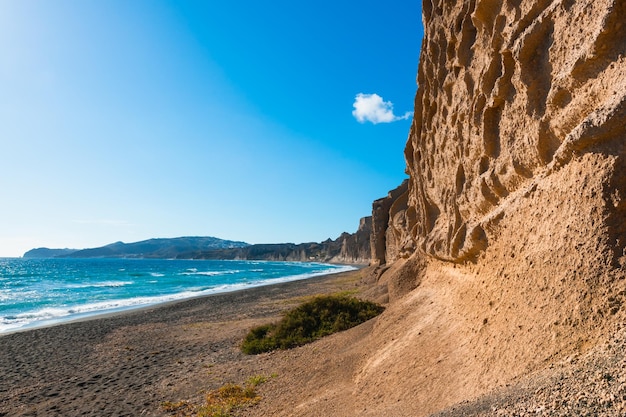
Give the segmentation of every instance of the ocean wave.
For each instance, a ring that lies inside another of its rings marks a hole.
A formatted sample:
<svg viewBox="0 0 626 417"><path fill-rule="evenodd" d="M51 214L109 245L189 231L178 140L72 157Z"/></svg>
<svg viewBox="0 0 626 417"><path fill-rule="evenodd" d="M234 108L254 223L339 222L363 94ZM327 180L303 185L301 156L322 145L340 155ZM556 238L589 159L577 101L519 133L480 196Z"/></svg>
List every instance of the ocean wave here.
<svg viewBox="0 0 626 417"><path fill-rule="evenodd" d="M91 288L119 287L121 287L134 284L134 281L104 281L102 282L91 283L71 284L66 286L66 288L74 289Z"/></svg>
<svg viewBox="0 0 626 417"><path fill-rule="evenodd" d="M85 304L68 307L51 307L5 316L0 319L0 334L13 330L30 328L61 323L66 321L118 311L188 298L198 295L198 292L190 291L170 295L149 297L138 297L122 300L112 300Z"/></svg>
<svg viewBox="0 0 626 417"><path fill-rule="evenodd" d="M193 272L183 272L178 275L184 275L189 276L193 275L210 276L218 276L225 275L234 274L242 272L241 270L237 270L215 271L197 271L197 270Z"/></svg>
<svg viewBox="0 0 626 417"><path fill-rule="evenodd" d="M40 296L40 292L36 290L29 289L25 289L17 288L19 289L7 290L0 290L0 302L8 302L16 300L24 300L37 298Z"/></svg>
<svg viewBox="0 0 626 417"><path fill-rule="evenodd" d="M313 277L353 270L357 268L350 266L344 266L338 267L329 265L328 268L322 269L315 272L293 275L277 278L270 278L262 280L241 282L233 284L224 284L208 287L201 287L189 288L178 293L155 296L142 296L126 299L120 299L88 303L65 307L49 307L0 317L0 334L8 332L28 329L36 327L58 324L80 318L158 304L173 301L192 298L212 294L230 292L243 289L291 281L302 280ZM113 286L117 287L134 284L132 281L103 281L103 282L76 284L75 288L81 288ZM193 274L208 275L233 274L242 271L234 270L216 272L212 271L197 271Z"/></svg>
<svg viewBox="0 0 626 417"><path fill-rule="evenodd" d="M232 291L244 286L235 285L231 286L225 285L220 287L210 288L196 288L173 294L157 296L150 296L136 297L128 299L114 300L90 303L68 307L50 307L2 317L0 319L0 334L11 331L56 324L76 319L130 309L197 297L214 293ZM229 291L228 287L233 287Z"/></svg>

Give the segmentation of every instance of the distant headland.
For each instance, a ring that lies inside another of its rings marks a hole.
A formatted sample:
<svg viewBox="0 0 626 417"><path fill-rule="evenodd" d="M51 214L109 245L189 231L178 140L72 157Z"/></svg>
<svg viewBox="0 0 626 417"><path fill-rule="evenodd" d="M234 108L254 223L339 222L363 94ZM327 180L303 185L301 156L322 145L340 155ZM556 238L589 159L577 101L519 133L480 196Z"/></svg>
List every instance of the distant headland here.
<svg viewBox="0 0 626 417"><path fill-rule="evenodd" d="M60 249L40 248L32 249L23 254L23 258L122 258L155 259L198 259L300 261L306 261L363 264L369 263L370 249L371 216L361 219L358 231L352 234L343 232L336 240L328 239L320 243L312 242L307 243L251 244L240 241L226 240L214 237L193 237L157 238L131 243L116 242L101 247L84 249Z"/></svg>

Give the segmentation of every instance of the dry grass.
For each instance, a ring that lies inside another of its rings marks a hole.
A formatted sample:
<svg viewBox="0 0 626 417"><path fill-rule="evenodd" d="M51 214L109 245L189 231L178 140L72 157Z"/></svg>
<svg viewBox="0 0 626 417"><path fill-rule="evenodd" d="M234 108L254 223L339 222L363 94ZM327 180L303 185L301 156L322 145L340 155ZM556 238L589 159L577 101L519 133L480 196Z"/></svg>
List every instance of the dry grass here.
<svg viewBox="0 0 626 417"><path fill-rule="evenodd" d="M257 386L267 381L268 377L260 375L249 378L246 382L244 386L230 383L226 384L219 388L211 391L206 395L204 404L200 405L194 404L188 401L168 402L164 402L161 406L163 410L177 417L233 417L238 415L241 411L258 403L261 399L256 390Z"/></svg>

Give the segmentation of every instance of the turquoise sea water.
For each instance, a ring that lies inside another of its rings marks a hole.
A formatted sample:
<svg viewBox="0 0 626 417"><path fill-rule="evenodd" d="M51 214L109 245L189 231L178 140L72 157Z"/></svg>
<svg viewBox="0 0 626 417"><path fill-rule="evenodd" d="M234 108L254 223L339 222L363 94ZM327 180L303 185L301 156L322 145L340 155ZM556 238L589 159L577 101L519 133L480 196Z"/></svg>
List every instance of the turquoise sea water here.
<svg viewBox="0 0 626 417"><path fill-rule="evenodd" d="M353 269L352 267L315 263L250 261L119 259L0 259L0 333L62 322L84 316L131 308L214 293L232 291L249 287L301 279Z"/></svg>

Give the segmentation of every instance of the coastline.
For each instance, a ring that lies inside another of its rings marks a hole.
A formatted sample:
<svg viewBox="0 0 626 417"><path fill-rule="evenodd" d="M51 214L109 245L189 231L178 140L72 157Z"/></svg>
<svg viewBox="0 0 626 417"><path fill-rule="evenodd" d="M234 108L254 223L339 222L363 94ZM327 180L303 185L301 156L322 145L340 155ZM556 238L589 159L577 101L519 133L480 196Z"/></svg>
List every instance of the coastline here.
<svg viewBox="0 0 626 417"><path fill-rule="evenodd" d="M238 349L239 344L249 328L278 319L282 311L300 303L304 297L344 291L357 292L364 287L364 268L306 279L175 301L102 315L87 317L61 324L24 330L0 335L0 371L4 377L0 380L0 416L75 415L133 415L158 416L169 415L160 408L161 402L202 397L198 392L216 388L228 382L239 383L258 373L259 362L268 356L245 356Z"/></svg>

